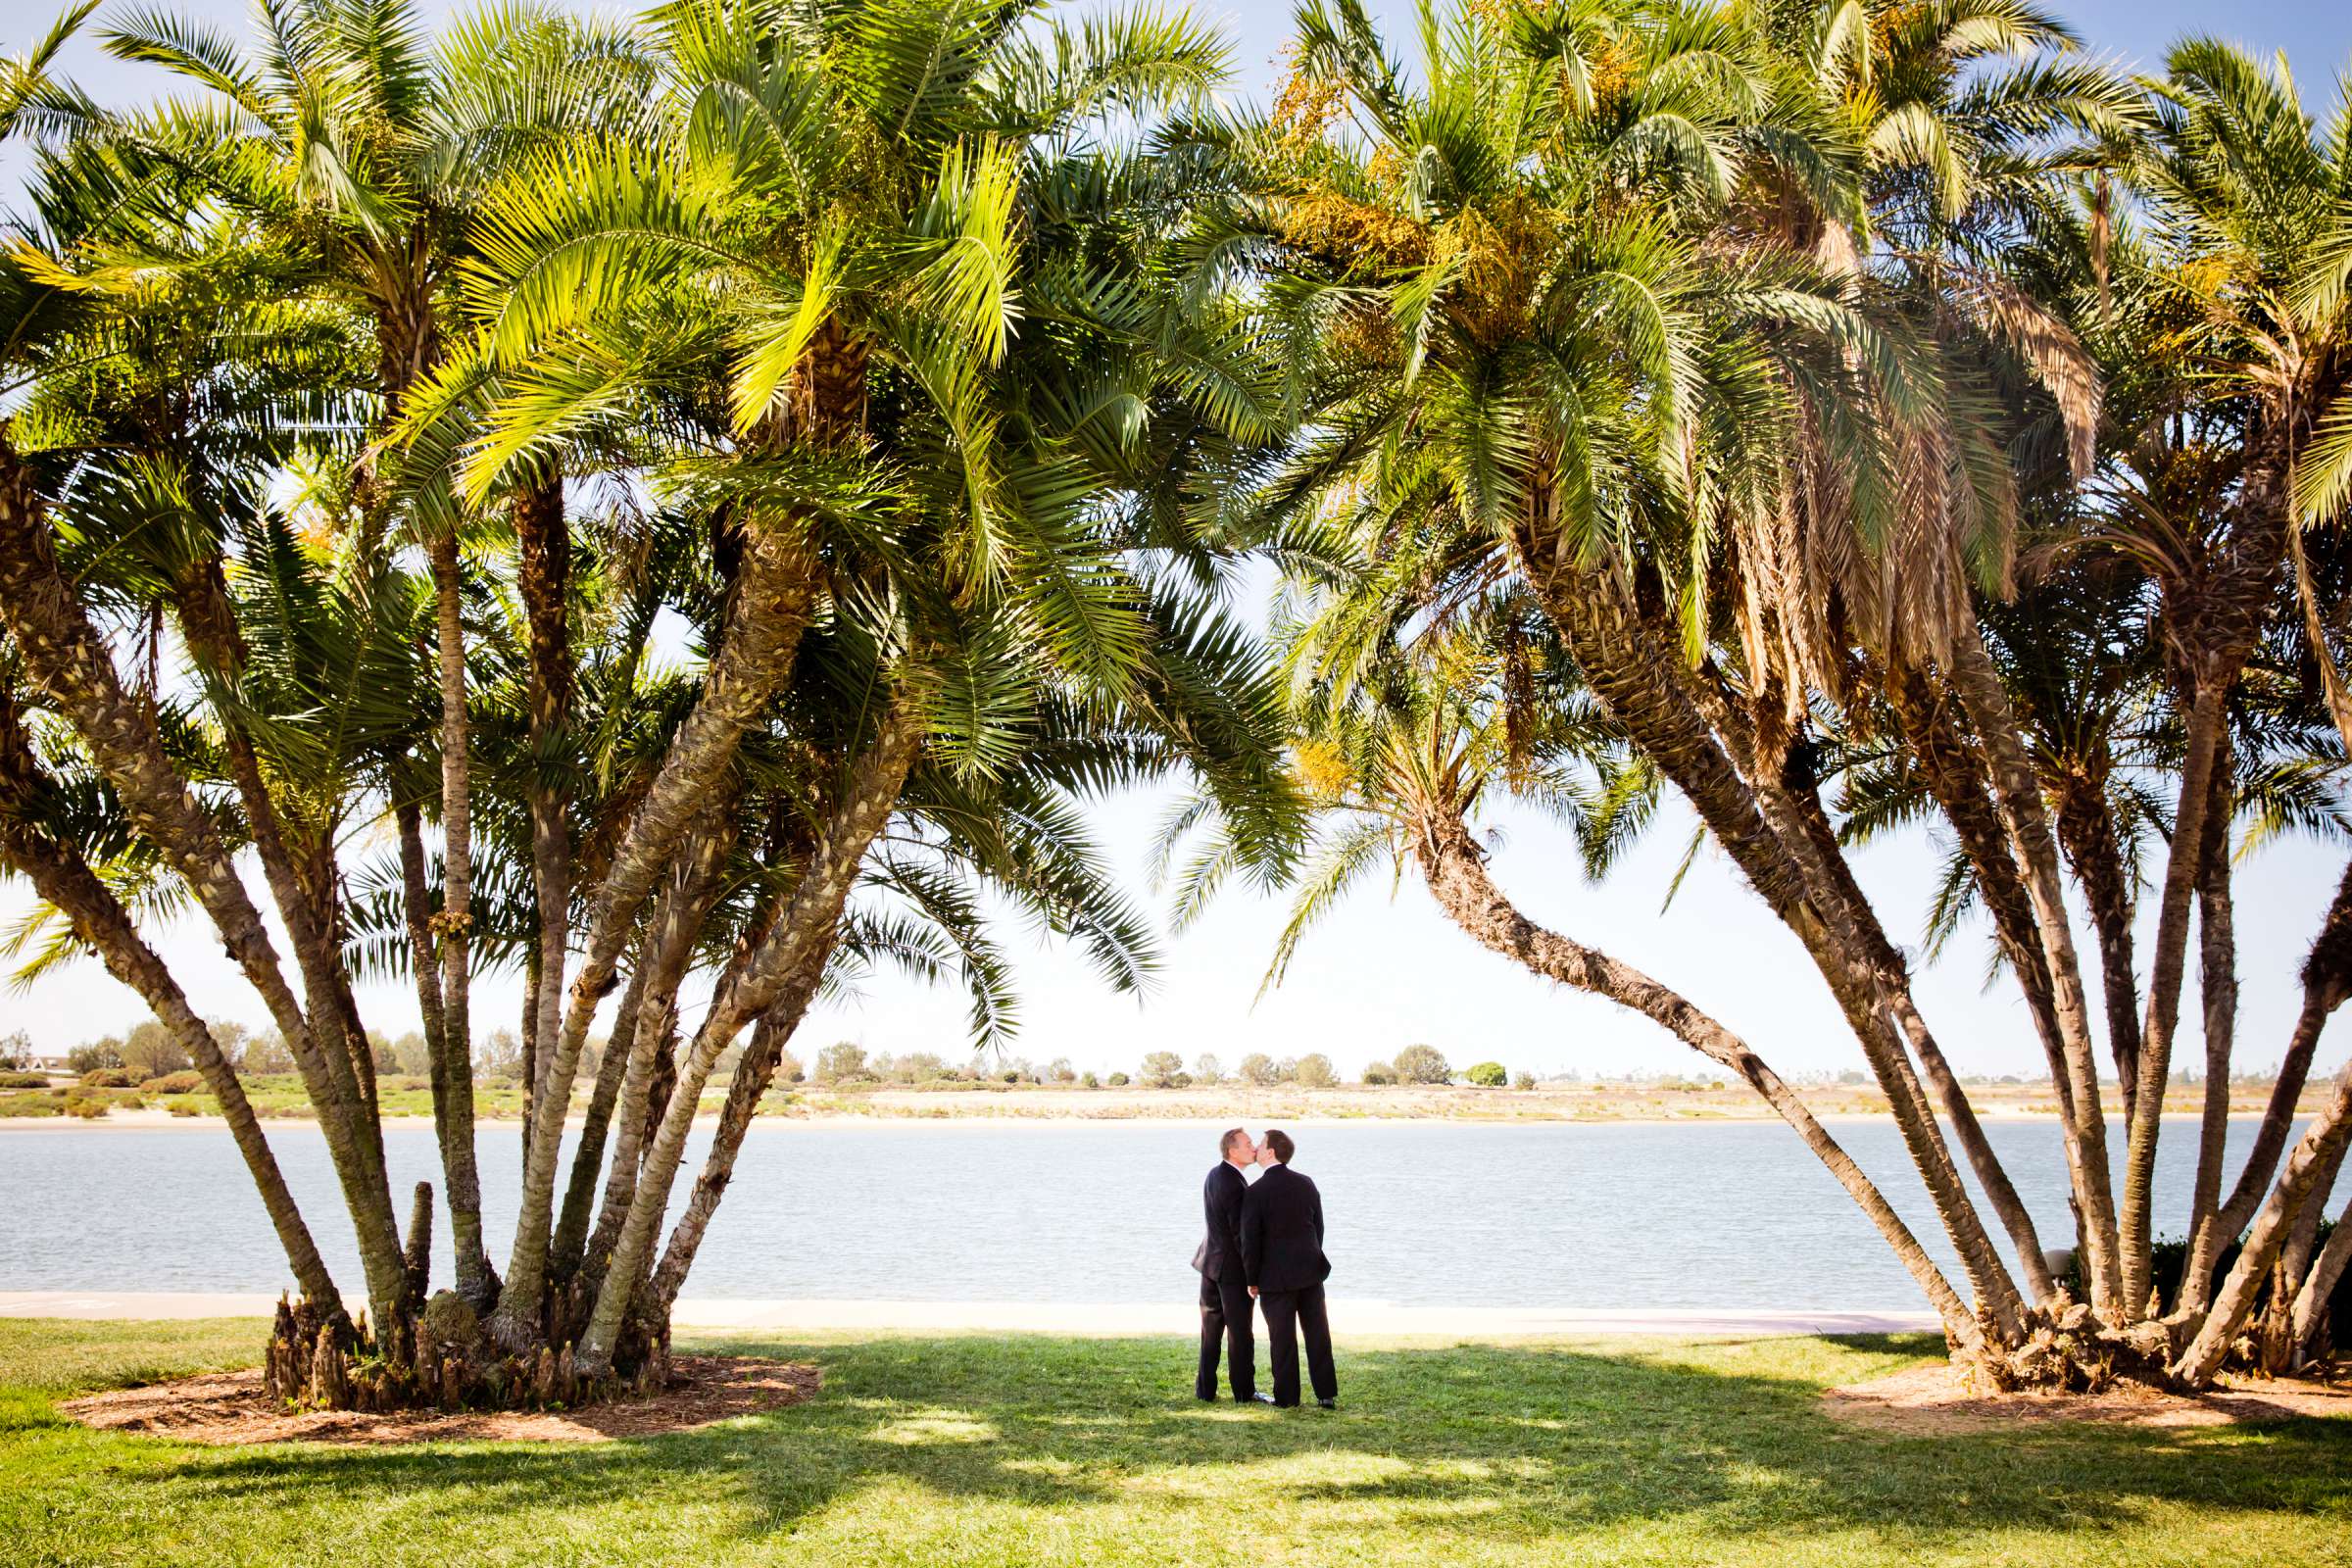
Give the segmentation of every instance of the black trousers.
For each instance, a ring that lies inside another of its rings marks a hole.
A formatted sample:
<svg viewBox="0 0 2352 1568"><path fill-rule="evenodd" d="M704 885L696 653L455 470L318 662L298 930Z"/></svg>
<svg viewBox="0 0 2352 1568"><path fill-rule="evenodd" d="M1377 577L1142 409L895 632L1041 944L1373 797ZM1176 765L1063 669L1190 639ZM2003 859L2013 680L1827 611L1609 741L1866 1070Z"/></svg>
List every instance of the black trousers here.
<svg viewBox="0 0 2352 1568"><path fill-rule="evenodd" d="M1274 1402L1277 1406L1295 1406L1301 1402L1297 1333L1303 1336L1311 1384L1317 1399L1337 1399L1337 1384L1324 1289L1320 1283L1297 1291L1262 1292L1257 1301L1266 1318Z"/></svg>
<svg viewBox="0 0 2352 1568"><path fill-rule="evenodd" d="M1200 1355L1196 1386L1196 1396L1206 1400L1216 1398L1220 1347L1226 1354L1227 1376L1235 1400L1250 1401L1255 1394L1252 1302L1239 1267L1228 1264L1228 1277L1220 1282L1202 1274L1200 1294L1201 1325Z"/></svg>

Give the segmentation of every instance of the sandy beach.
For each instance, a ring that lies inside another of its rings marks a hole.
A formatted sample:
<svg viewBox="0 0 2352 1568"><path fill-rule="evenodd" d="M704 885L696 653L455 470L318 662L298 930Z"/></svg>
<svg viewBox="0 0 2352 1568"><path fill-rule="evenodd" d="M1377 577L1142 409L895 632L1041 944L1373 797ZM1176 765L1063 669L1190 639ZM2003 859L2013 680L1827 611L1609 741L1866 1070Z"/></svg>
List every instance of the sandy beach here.
<svg viewBox="0 0 2352 1568"><path fill-rule="evenodd" d="M672 1320L680 1331L790 1333L881 1332L1030 1333L1106 1337L1198 1334L1200 1309L1194 1302L1111 1303L686 1298L679 1300ZM1519 1339L1648 1335L1677 1336L1854 1334L1933 1331L1936 1320L1928 1312L1892 1308L1845 1311L1579 1310L1407 1305L1336 1298L1330 1305L1335 1324L1348 1333L1388 1337L1442 1337L1469 1344ZM189 1320L270 1314L277 1298L260 1294L0 1291L0 1317L158 1320Z"/></svg>

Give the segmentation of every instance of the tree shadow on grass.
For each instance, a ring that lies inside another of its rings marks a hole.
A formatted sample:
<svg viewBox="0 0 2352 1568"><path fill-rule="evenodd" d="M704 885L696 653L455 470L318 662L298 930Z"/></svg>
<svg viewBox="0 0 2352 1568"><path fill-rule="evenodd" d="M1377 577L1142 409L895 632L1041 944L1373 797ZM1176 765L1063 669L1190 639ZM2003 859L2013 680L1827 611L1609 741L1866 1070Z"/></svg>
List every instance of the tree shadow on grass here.
<svg viewBox="0 0 2352 1568"><path fill-rule="evenodd" d="M653 1495L706 1505L705 1528L742 1540L789 1530L837 1501L870 1491L1074 1512L1117 1507L1168 1531L1230 1531L1278 1512L1298 1528L1345 1530L1361 1542L1402 1528L1425 1549L1434 1539L1568 1541L1638 1523L1688 1524L1717 1538L1878 1530L1926 1545L2009 1530L2063 1532L2127 1524L2161 1502L2230 1513L2342 1516L2352 1508L2352 1422L2301 1420L2254 1430L2125 1428L2051 1422L1994 1432L1913 1438L1852 1430L1821 1413L1816 1376L1786 1370L1795 1363L1865 1377L1876 1364L1816 1346L1814 1358L1767 1349L1768 1369L1742 1370L1736 1347L1639 1346L1342 1349L1343 1409L1278 1412L1191 1399L1189 1348L1178 1342L946 1337L808 1345L731 1340L711 1348L816 1361L826 1386L811 1402L697 1431L586 1446L471 1445L394 1449L288 1446L222 1455L197 1451L152 1474L156 1484L200 1483L206 1497L280 1507L316 1492L395 1496L429 1511L438 1493L463 1492L466 1507L580 1515ZM1878 1357L1938 1349L1923 1337L1865 1336L1837 1343Z"/></svg>

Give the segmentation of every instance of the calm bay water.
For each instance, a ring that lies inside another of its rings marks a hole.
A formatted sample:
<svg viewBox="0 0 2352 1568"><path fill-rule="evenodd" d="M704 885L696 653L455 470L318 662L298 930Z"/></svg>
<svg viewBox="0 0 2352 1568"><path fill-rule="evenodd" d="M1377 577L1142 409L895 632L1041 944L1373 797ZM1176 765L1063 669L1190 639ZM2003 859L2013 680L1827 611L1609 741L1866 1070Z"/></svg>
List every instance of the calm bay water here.
<svg viewBox="0 0 2352 1568"><path fill-rule="evenodd" d="M1847 1197L1779 1123L1491 1125L1422 1122L1300 1127L1297 1163L1324 1192L1336 1295L1413 1305L1463 1303L1552 1308L1917 1309L1917 1291ZM687 1290L693 1297L1102 1302L1190 1299L1201 1178L1215 1159L1215 1125L972 1122L756 1125ZM0 1290L275 1291L287 1282L281 1253L230 1138L213 1127L0 1131ZM270 1141L338 1276L356 1287L360 1274L321 1138L307 1126L274 1127ZM2058 1131L2052 1123L2010 1122L1987 1127L2050 1246L2071 1240ZM1832 1129L1950 1267L1891 1124L1855 1121ZM519 1137L513 1126L483 1126L478 1143L494 1256L510 1239L519 1178ZM2195 1157L2195 1125L2173 1122L2159 1168L2159 1230L2183 1229ZM385 1136L403 1221L413 1182L441 1182L432 1132L404 1126ZM447 1279L446 1214L436 1220L440 1281ZM2252 1140L2252 1122L2233 1123L2233 1157Z"/></svg>

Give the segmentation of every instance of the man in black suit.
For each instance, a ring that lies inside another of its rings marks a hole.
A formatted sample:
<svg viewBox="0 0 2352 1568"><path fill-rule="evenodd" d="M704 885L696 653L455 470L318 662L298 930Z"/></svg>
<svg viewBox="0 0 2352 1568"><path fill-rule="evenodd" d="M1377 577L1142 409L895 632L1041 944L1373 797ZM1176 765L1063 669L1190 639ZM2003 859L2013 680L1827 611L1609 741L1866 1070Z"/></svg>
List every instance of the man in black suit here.
<svg viewBox="0 0 2352 1568"><path fill-rule="evenodd" d="M1203 1190L1205 1235L1192 1261L1200 1274L1201 1334L1195 1394L1203 1401L1216 1399L1220 1345L1225 1350L1228 1380L1236 1401L1264 1400L1254 1387L1254 1351L1251 1303L1241 1256L1240 1227L1248 1182L1244 1174L1258 1152L1244 1128L1227 1130L1220 1142L1221 1161L1208 1173Z"/></svg>
<svg viewBox="0 0 2352 1568"><path fill-rule="evenodd" d="M1311 1179L1291 1169L1295 1142L1281 1130L1267 1130L1257 1158L1266 1170L1247 1193L1241 1219L1241 1253L1251 1297L1255 1297L1267 1322L1274 1405L1293 1408L1300 1402L1297 1333L1303 1334L1312 1385L1319 1406L1336 1408L1337 1387L1323 1283L1332 1269L1322 1250L1324 1219L1318 1191Z"/></svg>

